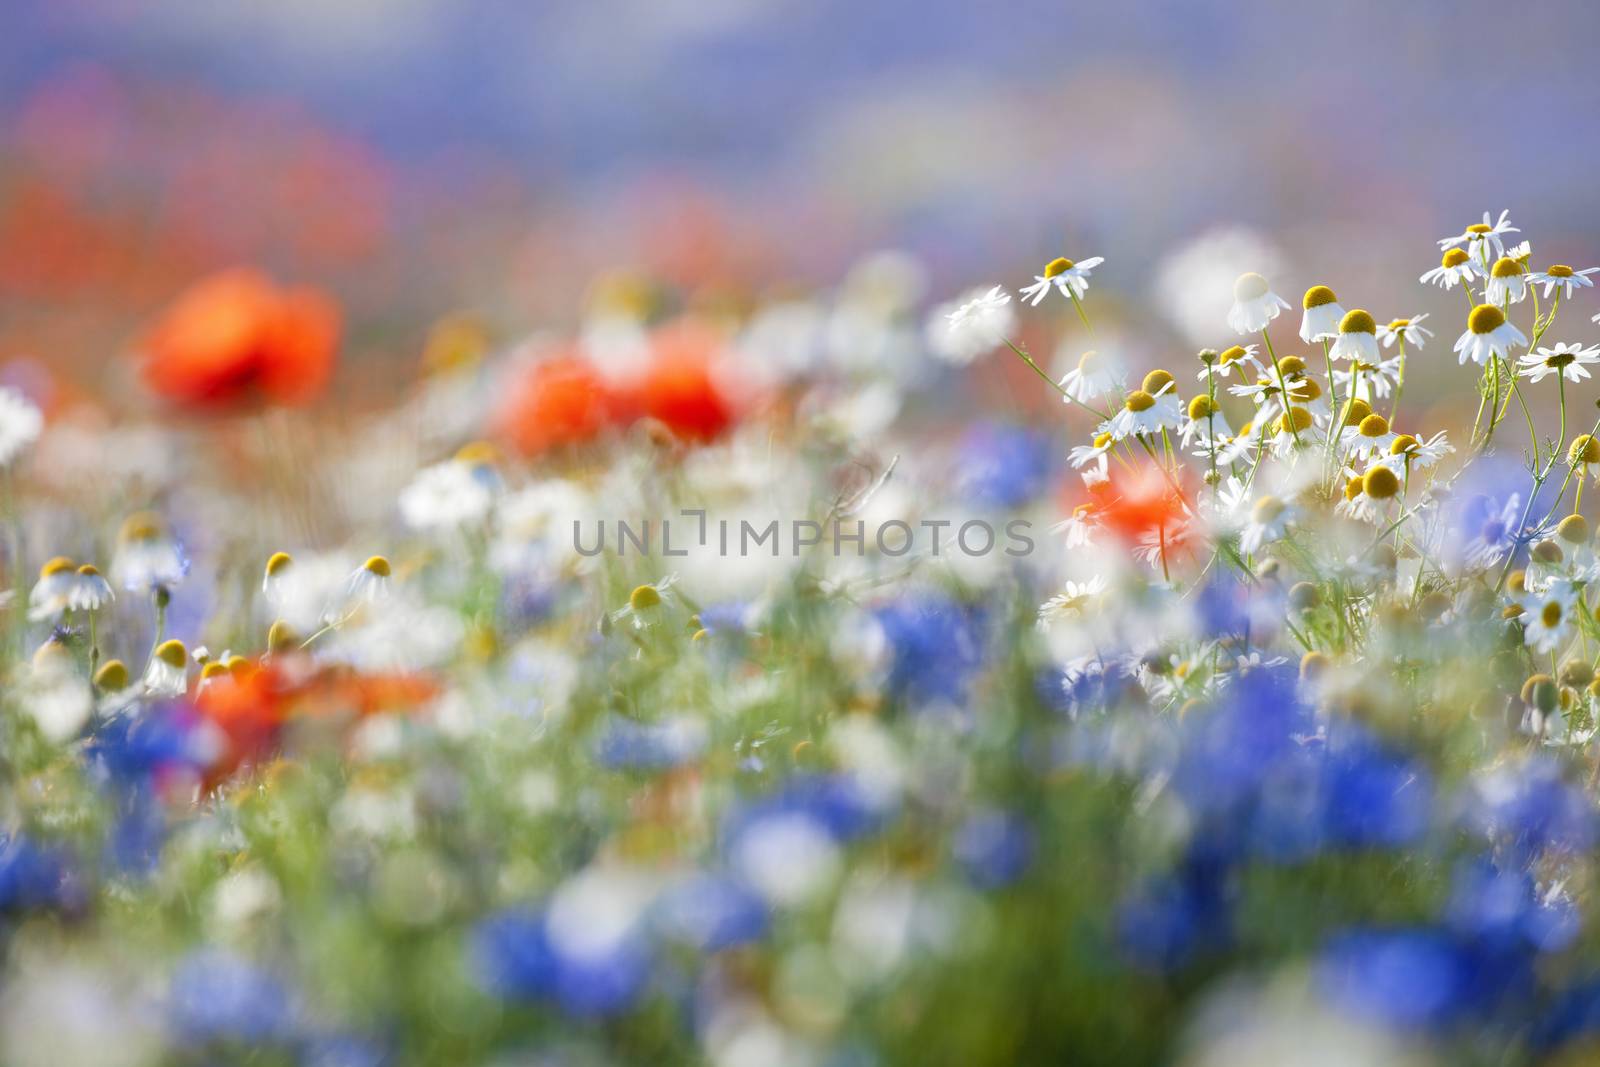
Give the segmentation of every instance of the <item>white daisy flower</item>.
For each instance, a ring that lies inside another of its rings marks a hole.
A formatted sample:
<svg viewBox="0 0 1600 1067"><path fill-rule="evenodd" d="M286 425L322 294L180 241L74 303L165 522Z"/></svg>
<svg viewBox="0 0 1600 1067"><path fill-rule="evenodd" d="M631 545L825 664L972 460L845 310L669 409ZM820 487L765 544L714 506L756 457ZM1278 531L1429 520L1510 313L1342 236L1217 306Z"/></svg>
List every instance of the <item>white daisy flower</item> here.
<svg viewBox="0 0 1600 1067"><path fill-rule="evenodd" d="M1576 383L1591 376L1586 366L1600 362L1600 347L1587 347L1572 343L1561 343L1551 347L1543 347L1519 357L1519 374L1536 383L1553 374L1561 375L1568 381Z"/></svg>
<svg viewBox="0 0 1600 1067"><path fill-rule="evenodd" d="M39 578L29 594L29 621L38 622L56 618L72 608L72 599L77 586L77 577L73 561L66 557L55 557L42 565Z"/></svg>
<svg viewBox="0 0 1600 1067"><path fill-rule="evenodd" d="M1509 303L1519 303L1527 296L1527 278L1525 270L1519 262L1509 257L1502 257L1493 262L1486 287L1485 302L1502 307Z"/></svg>
<svg viewBox="0 0 1600 1067"><path fill-rule="evenodd" d="M1326 286L1319 285L1308 288L1303 299L1303 315L1299 334L1303 342L1308 343L1336 337L1339 331L1339 324L1345 313L1332 289Z"/></svg>
<svg viewBox="0 0 1600 1067"><path fill-rule="evenodd" d="M1455 342L1453 349L1459 356L1458 362L1464 365L1468 359L1481 366L1495 356L1509 358L1510 348L1527 346L1527 339L1517 328L1508 322L1502 310L1490 304L1480 304L1469 314L1468 327Z"/></svg>
<svg viewBox="0 0 1600 1067"><path fill-rule="evenodd" d="M1295 509L1277 496L1268 494L1257 498L1240 533L1240 547L1243 552L1253 555L1265 545L1281 539L1286 535L1289 525L1296 517Z"/></svg>
<svg viewBox="0 0 1600 1067"><path fill-rule="evenodd" d="M1568 581L1554 580L1535 598L1531 598L1520 618L1524 626L1524 638L1527 645L1539 654L1549 654L1561 648L1572 636L1576 622L1577 594L1575 587Z"/></svg>
<svg viewBox="0 0 1600 1067"><path fill-rule="evenodd" d="M662 605L672 600L674 596L672 590L678 579L675 573L655 583L638 586L630 594L628 604L607 616L608 623L613 625L624 620L630 620L635 630L642 630L660 621Z"/></svg>
<svg viewBox="0 0 1600 1067"><path fill-rule="evenodd" d="M108 604L115 599L114 591L97 567L91 564L84 564L77 569L72 590L69 596L69 607L75 610L95 611Z"/></svg>
<svg viewBox="0 0 1600 1067"><path fill-rule="evenodd" d="M1254 367L1254 373L1264 372L1264 366L1256 355L1258 346L1254 344L1232 346L1219 353L1209 367L1203 367L1197 375L1198 379L1205 380L1210 372L1219 378L1228 378L1236 370L1248 377Z"/></svg>
<svg viewBox="0 0 1600 1067"><path fill-rule="evenodd" d="M1265 437L1264 431L1257 431L1255 423L1246 421L1232 437L1219 437L1216 458L1218 465L1226 467L1250 458L1258 451ZM1209 458L1208 451L1205 458Z"/></svg>
<svg viewBox="0 0 1600 1067"><path fill-rule="evenodd" d="M1075 368L1067 372L1058 383L1066 396L1081 403L1087 403L1104 395L1121 392L1125 387L1126 379L1115 357L1091 349L1081 355Z"/></svg>
<svg viewBox="0 0 1600 1067"><path fill-rule="evenodd" d="M1036 276L1034 283L1020 290L1020 296L1034 306L1038 306L1052 288L1061 293L1064 298L1081 297L1086 293L1091 271L1105 261L1102 257L1092 257L1076 262L1059 256L1047 264L1042 275Z"/></svg>
<svg viewBox="0 0 1600 1067"><path fill-rule="evenodd" d="M154 651L143 679L143 684L147 695L156 698L178 698L185 693L187 686L188 653L182 641L172 638L160 644Z"/></svg>
<svg viewBox="0 0 1600 1067"><path fill-rule="evenodd" d="M1107 468L1107 455L1116 442L1110 433L1098 433L1091 445L1074 446L1069 453L1069 464L1076 469L1080 469L1090 465L1101 474L1105 475Z"/></svg>
<svg viewBox="0 0 1600 1067"><path fill-rule="evenodd" d="M1377 327L1373 316L1365 310L1354 309L1344 315L1338 324L1338 332L1329 353L1332 358L1376 362L1380 355L1376 333Z"/></svg>
<svg viewBox="0 0 1600 1067"><path fill-rule="evenodd" d="M1101 526L1099 508L1092 500L1075 506L1069 517L1051 527L1052 531L1063 535L1065 548L1089 547L1093 542L1093 532Z"/></svg>
<svg viewBox="0 0 1600 1067"><path fill-rule="evenodd" d="M361 605L379 602L388 598L392 587L392 569L389 560L385 557L376 555L369 558L351 574L346 584L345 597L347 609Z"/></svg>
<svg viewBox="0 0 1600 1067"><path fill-rule="evenodd" d="M1182 447L1188 448L1196 435L1207 442L1231 436L1232 432L1220 407L1211 397L1201 394L1192 398L1187 408L1187 416L1181 427L1180 438Z"/></svg>
<svg viewBox="0 0 1600 1067"><path fill-rule="evenodd" d="M0 467L7 467L28 447L38 440L43 428L43 417L38 407L19 391L8 387L0 387Z"/></svg>
<svg viewBox="0 0 1600 1067"><path fill-rule="evenodd" d="M997 285L986 290L979 288L967 291L959 300L941 305L930 315L926 330L929 349L942 361L955 365L966 365L991 351L1015 330L1017 320L1010 294Z"/></svg>
<svg viewBox="0 0 1600 1067"><path fill-rule="evenodd" d="M410 528L422 531L447 532L484 524L493 510L499 487L498 477L489 464L472 459L453 458L420 470L400 493L397 501L401 517Z"/></svg>
<svg viewBox="0 0 1600 1067"><path fill-rule="evenodd" d="M1387 419L1381 414L1374 413L1366 416L1356 426L1348 426L1340 433L1340 447L1353 457L1365 459L1386 453L1397 436L1391 431Z"/></svg>
<svg viewBox="0 0 1600 1067"><path fill-rule="evenodd" d="M1397 434L1390 443L1387 455L1371 460L1374 464L1388 467L1399 474L1408 469L1413 471L1431 469L1445 456L1456 451L1447 441L1445 431L1440 431L1424 441L1409 434Z"/></svg>
<svg viewBox="0 0 1600 1067"><path fill-rule="evenodd" d="M1155 396L1141 388L1128 393L1120 410L1099 427L1098 433L1107 433L1117 441L1136 435L1157 434L1164 428L1174 429L1181 425L1185 413L1172 382L1167 382Z"/></svg>
<svg viewBox="0 0 1600 1067"><path fill-rule="evenodd" d="M152 512L142 512L129 517L119 531L117 546L112 561L111 570L119 585L125 590L146 594L178 585L188 573L189 563L181 545L172 534L164 519Z"/></svg>
<svg viewBox="0 0 1600 1067"><path fill-rule="evenodd" d="M1483 212L1482 222L1469 225L1461 234L1439 240L1438 245L1443 250L1465 246L1467 254L1476 259L1486 258L1481 251L1486 247L1493 249L1496 256L1505 256L1504 236L1521 231L1509 223L1509 211L1502 210L1497 221L1491 221L1490 212Z"/></svg>
<svg viewBox="0 0 1600 1067"><path fill-rule="evenodd" d="M1362 522L1375 524L1381 520L1382 512L1379 503L1365 493L1364 480L1361 476L1351 474L1348 479L1340 500L1335 507L1335 513Z"/></svg>
<svg viewBox="0 0 1600 1067"><path fill-rule="evenodd" d="M294 566L294 561L288 553L280 551L272 554L266 563L262 585L262 592L267 601L275 607L281 606L286 598L285 583Z"/></svg>
<svg viewBox="0 0 1600 1067"><path fill-rule="evenodd" d="M1397 380L1401 363L1399 356L1372 362L1357 361L1347 367L1335 368L1334 373L1335 384L1339 388L1341 397L1347 398L1353 395L1369 402L1375 397L1388 398Z"/></svg>
<svg viewBox="0 0 1600 1067"><path fill-rule="evenodd" d="M1082 583L1069 580L1063 583L1062 591L1045 602L1038 610L1038 623L1040 627L1047 627L1053 623L1082 614L1084 609L1092 599L1104 592L1107 587L1107 581L1104 575L1097 575Z"/></svg>
<svg viewBox="0 0 1600 1067"><path fill-rule="evenodd" d="M1443 253L1440 266L1424 273L1419 279L1422 283L1437 285L1446 290L1454 288L1458 284L1468 284L1478 275L1479 267L1466 251L1460 248L1450 248Z"/></svg>
<svg viewBox="0 0 1600 1067"><path fill-rule="evenodd" d="M1227 315L1228 325L1237 333L1244 334L1255 333L1265 329L1283 310L1287 310L1291 306L1270 289L1267 280L1260 274L1248 272L1239 276L1234 285L1234 301Z"/></svg>
<svg viewBox="0 0 1600 1067"><path fill-rule="evenodd" d="M1600 267L1577 270L1563 264L1557 264L1538 272L1532 272L1527 275L1527 281L1534 286L1544 284L1543 296L1548 299L1556 289L1560 289L1564 298L1570 299L1576 287L1594 287L1594 282L1587 276L1600 272Z"/></svg>
<svg viewBox="0 0 1600 1067"><path fill-rule="evenodd" d="M1421 349L1427 339L1433 336L1432 332L1419 324L1429 316L1426 312L1409 318L1399 318L1378 327L1377 335L1384 347L1391 347L1396 341L1415 349Z"/></svg>

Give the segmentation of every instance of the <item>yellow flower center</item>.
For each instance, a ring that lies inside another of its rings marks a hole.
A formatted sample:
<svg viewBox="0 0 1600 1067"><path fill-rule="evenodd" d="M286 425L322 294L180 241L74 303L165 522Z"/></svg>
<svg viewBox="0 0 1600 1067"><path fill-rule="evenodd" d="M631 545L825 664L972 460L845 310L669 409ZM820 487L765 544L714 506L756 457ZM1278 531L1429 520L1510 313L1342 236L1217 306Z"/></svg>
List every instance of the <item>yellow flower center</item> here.
<svg viewBox="0 0 1600 1067"><path fill-rule="evenodd" d="M228 668L223 662L213 661L205 664L201 672L201 678L204 680L210 680L228 673Z"/></svg>
<svg viewBox="0 0 1600 1067"><path fill-rule="evenodd" d="M1406 318L1399 318L1392 320L1389 324L1390 331L1401 331L1408 327L1411 323L1410 319Z"/></svg>
<svg viewBox="0 0 1600 1067"><path fill-rule="evenodd" d="M1141 412L1153 408L1156 399L1149 393L1142 390L1137 390L1128 394L1125 400L1125 408L1132 412Z"/></svg>
<svg viewBox="0 0 1600 1067"><path fill-rule="evenodd" d="M1112 439L1110 433L1100 433L1093 439L1093 447L1097 449L1104 449L1110 446Z"/></svg>
<svg viewBox="0 0 1600 1067"><path fill-rule="evenodd" d="M1341 426L1358 425L1372 413L1370 405L1366 400L1359 398L1352 398L1345 406L1341 421Z"/></svg>
<svg viewBox="0 0 1600 1067"><path fill-rule="evenodd" d="M1313 379L1308 378L1290 384L1287 391L1289 398L1300 403L1309 403L1319 398L1322 394L1320 384Z"/></svg>
<svg viewBox="0 0 1600 1067"><path fill-rule="evenodd" d="M1164 369L1154 369L1146 375L1141 386L1142 391L1155 395L1160 393L1164 388L1174 382L1173 375Z"/></svg>
<svg viewBox="0 0 1600 1067"><path fill-rule="evenodd" d="M277 576L283 573L292 563L292 558L288 553L280 551L270 556L266 565L265 572L267 576Z"/></svg>
<svg viewBox="0 0 1600 1067"><path fill-rule="evenodd" d="M1576 358L1575 354L1570 352L1558 352L1550 355L1544 361L1546 366L1557 369L1561 369L1573 363Z"/></svg>
<svg viewBox="0 0 1600 1067"><path fill-rule="evenodd" d="M1506 320L1503 312L1493 305L1483 304L1475 307L1469 315L1468 324L1469 331L1475 334L1482 335L1490 334L1504 325Z"/></svg>
<svg viewBox="0 0 1600 1067"><path fill-rule="evenodd" d="M1307 366L1300 356L1289 355L1281 358L1278 363L1278 369L1285 378L1289 377L1304 374Z"/></svg>
<svg viewBox="0 0 1600 1067"><path fill-rule="evenodd" d="M1492 227L1486 224L1480 223L1475 223L1467 227L1465 232L1469 234L1484 234L1492 232Z"/></svg>
<svg viewBox="0 0 1600 1067"><path fill-rule="evenodd" d="M1363 492L1363 480L1359 475L1348 480L1344 490L1344 496L1347 501L1352 501Z"/></svg>
<svg viewBox="0 0 1600 1067"><path fill-rule="evenodd" d="M1399 477L1387 467L1371 467L1363 477L1363 489L1367 496L1379 500L1392 498L1398 493L1400 486Z"/></svg>
<svg viewBox="0 0 1600 1067"><path fill-rule="evenodd" d="M125 542L149 541L157 539L164 534L166 527L165 520L153 512L139 512L126 519L118 536Z"/></svg>
<svg viewBox="0 0 1600 1067"><path fill-rule="evenodd" d="M101 574L96 566L92 564L84 564L77 569L77 573L81 576L90 577L97 577Z"/></svg>
<svg viewBox="0 0 1600 1067"><path fill-rule="evenodd" d="M1576 464L1580 463L1587 464L1600 463L1600 440L1587 434L1576 437L1569 449L1569 462Z"/></svg>
<svg viewBox="0 0 1600 1067"><path fill-rule="evenodd" d="M1043 276L1048 279L1053 278L1073 268L1074 264L1072 260L1063 257L1059 257L1047 263Z"/></svg>
<svg viewBox="0 0 1600 1067"><path fill-rule="evenodd" d="M1553 628L1560 623L1563 612L1561 602L1552 600L1547 602L1542 608L1540 614L1541 620L1546 627Z"/></svg>
<svg viewBox="0 0 1600 1067"><path fill-rule="evenodd" d="M475 466L487 466L496 463L500 457L498 451L492 443L480 440L468 443L460 448L455 455L455 459L460 462Z"/></svg>
<svg viewBox="0 0 1600 1067"><path fill-rule="evenodd" d="M1389 425L1387 420L1383 415L1374 413L1363 419L1359 425L1359 433L1363 436L1370 438L1378 438L1389 432Z"/></svg>
<svg viewBox="0 0 1600 1067"><path fill-rule="evenodd" d="M158 646L155 652L155 657L162 662L169 666L182 669L185 665L187 658L187 649L181 640L175 639L170 639Z"/></svg>
<svg viewBox="0 0 1600 1067"><path fill-rule="evenodd" d="M1248 272L1239 276L1235 283L1234 292L1236 300L1245 301L1257 299L1266 295L1269 290L1267 281L1262 275L1252 272Z"/></svg>
<svg viewBox="0 0 1600 1067"><path fill-rule="evenodd" d="M1341 333L1356 333L1373 334L1376 330L1375 318L1368 312L1361 309L1355 309L1346 313L1342 319L1339 328Z"/></svg>
<svg viewBox="0 0 1600 1067"><path fill-rule="evenodd" d="M1303 308L1308 310L1329 304L1336 303L1337 299L1333 289L1323 285L1316 285L1307 290L1303 299Z"/></svg>
<svg viewBox="0 0 1600 1067"><path fill-rule="evenodd" d="M661 602L661 597L657 587L650 585L641 585L633 590L629 598L630 608L635 611L644 611L658 606Z"/></svg>
<svg viewBox="0 0 1600 1067"><path fill-rule="evenodd" d="M61 556L51 559L42 566L40 573L41 579L74 569L74 562L69 558Z"/></svg>
<svg viewBox="0 0 1600 1067"><path fill-rule="evenodd" d="M1278 433L1295 433L1309 428L1313 421L1311 414L1307 409L1299 407L1288 407L1284 414L1279 416L1277 423Z"/></svg>
<svg viewBox="0 0 1600 1067"><path fill-rule="evenodd" d="M1551 266L1546 269L1545 274L1551 277L1568 278L1574 276L1574 271L1569 265L1557 264Z"/></svg>
<svg viewBox="0 0 1600 1067"><path fill-rule="evenodd" d="M376 555L371 557L363 564L363 568L368 572L378 577L386 578L391 576L391 563L386 557Z"/></svg>
<svg viewBox="0 0 1600 1067"><path fill-rule="evenodd" d="M1246 356L1247 350L1242 346L1235 345L1226 349L1219 355L1219 362L1225 365L1230 364Z"/></svg>
<svg viewBox="0 0 1600 1067"><path fill-rule="evenodd" d="M1256 501L1252 509L1252 519L1259 524L1269 523L1277 519L1285 509L1285 505L1277 496L1265 495Z"/></svg>
<svg viewBox="0 0 1600 1067"><path fill-rule="evenodd" d="M1096 350L1090 350L1084 352L1080 357L1078 364L1078 368L1081 373L1090 373L1097 368L1102 359Z"/></svg>
<svg viewBox="0 0 1600 1067"><path fill-rule="evenodd" d="M130 681L129 670L121 660L112 659L103 664L94 675L94 684L103 691L114 692L127 688Z"/></svg>
<svg viewBox="0 0 1600 1067"><path fill-rule="evenodd" d="M1403 455L1413 451L1419 447L1419 443L1414 436L1407 434L1402 434L1397 436L1391 444L1389 452L1393 455Z"/></svg>
<svg viewBox="0 0 1600 1067"><path fill-rule="evenodd" d="M1460 248L1451 248L1443 253L1441 260L1441 266L1445 268L1456 268L1468 262L1470 258L1468 253Z"/></svg>
<svg viewBox="0 0 1600 1067"><path fill-rule="evenodd" d="M1192 398L1188 408L1189 417L1194 420L1199 420L1215 414L1219 410L1219 406L1208 396L1201 394Z"/></svg>
<svg viewBox="0 0 1600 1067"><path fill-rule="evenodd" d="M1517 261L1507 257L1502 257L1496 260L1491 269L1491 276L1495 278L1506 278L1519 276L1523 273L1523 269Z"/></svg>

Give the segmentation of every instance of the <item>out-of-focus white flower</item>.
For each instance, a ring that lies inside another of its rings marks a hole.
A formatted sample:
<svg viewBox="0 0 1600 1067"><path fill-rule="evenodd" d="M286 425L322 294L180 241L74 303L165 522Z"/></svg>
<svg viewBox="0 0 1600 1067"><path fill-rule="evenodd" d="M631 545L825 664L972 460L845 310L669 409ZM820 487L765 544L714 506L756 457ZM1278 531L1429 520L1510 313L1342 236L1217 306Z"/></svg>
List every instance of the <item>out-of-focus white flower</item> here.
<svg viewBox="0 0 1600 1067"><path fill-rule="evenodd" d="M1089 403L1101 396L1122 391L1125 385L1125 377L1115 357L1096 350L1083 352L1076 366L1062 377L1059 384L1066 396L1083 403Z"/></svg>
<svg viewBox="0 0 1600 1067"><path fill-rule="evenodd" d="M1397 340L1401 345L1420 350L1433 333L1419 324L1428 317L1427 312L1407 318L1398 318L1378 327L1377 336L1384 347L1391 347Z"/></svg>
<svg viewBox="0 0 1600 1067"><path fill-rule="evenodd" d="M1238 227L1209 231L1166 256L1157 268L1154 290L1158 303L1195 346L1212 342L1218 325L1230 308L1234 282L1243 271L1258 271L1268 276L1278 276L1286 268L1280 253L1253 230Z"/></svg>
<svg viewBox="0 0 1600 1067"><path fill-rule="evenodd" d="M500 479L486 455L464 449L462 453L447 461L422 469L399 495L398 505L403 519L412 529L445 532L482 524L488 519L500 490Z"/></svg>
<svg viewBox="0 0 1600 1067"><path fill-rule="evenodd" d="M182 697L187 688L188 653L182 641L171 638L157 647L152 655L143 680L146 694L157 699Z"/></svg>
<svg viewBox="0 0 1600 1067"><path fill-rule="evenodd" d="M1509 352L1514 347L1525 347L1528 339L1516 327L1509 323L1501 309L1489 304L1480 304L1469 315L1468 326L1455 343L1453 349L1458 355L1458 363L1463 364L1469 359L1480 366L1496 356L1509 359Z"/></svg>
<svg viewBox="0 0 1600 1067"><path fill-rule="evenodd" d="M958 300L937 307L930 316L927 328L927 339L931 351L943 361L958 365L966 365L997 347L1016 328L1016 316L1009 293L997 285L987 290L977 289L971 290Z"/></svg>
<svg viewBox="0 0 1600 1067"><path fill-rule="evenodd" d="M147 594L179 585L189 572L189 561L181 546L162 517L152 512L142 512L129 517L121 527L111 567L112 573L118 584L127 591Z"/></svg>
<svg viewBox="0 0 1600 1067"><path fill-rule="evenodd" d="M1108 586L1104 575L1096 575L1084 582L1065 581L1060 592L1041 604L1038 613L1038 626L1047 627L1064 620L1082 615L1094 598L1102 594Z"/></svg>
<svg viewBox="0 0 1600 1067"><path fill-rule="evenodd" d="M64 951L58 944L47 947L28 947L17 956L0 997L0 1061L15 1067L148 1067L163 1060L159 1006L143 987L140 977L109 964Z"/></svg>
<svg viewBox="0 0 1600 1067"><path fill-rule="evenodd" d="M832 885L842 862L839 849L825 827L812 817L798 811L760 817L742 829L733 850L733 864L740 874L763 895L779 905L796 906L811 899Z"/></svg>
<svg viewBox="0 0 1600 1067"><path fill-rule="evenodd" d="M1234 300L1227 316L1228 325L1238 333L1245 334L1262 331L1284 310L1288 309L1290 305L1270 289L1267 279L1259 273L1245 272L1236 279L1233 289Z"/></svg>
<svg viewBox="0 0 1600 1067"><path fill-rule="evenodd" d="M1542 655L1558 650L1571 638L1576 621L1577 591L1569 581L1555 580L1537 595L1530 595L1520 618L1523 624L1526 644L1536 652Z"/></svg>
<svg viewBox="0 0 1600 1067"><path fill-rule="evenodd" d="M72 590L69 596L69 607L74 610L97 611L115 599L115 593L98 568L91 564L83 564L77 568Z"/></svg>
<svg viewBox="0 0 1600 1067"><path fill-rule="evenodd" d="M1052 289L1060 292L1063 297L1081 299L1087 290L1090 274L1094 268L1104 262L1103 257L1092 257L1079 261L1058 257L1046 265L1043 274L1035 276L1034 283L1021 289L1018 295L1032 306L1038 306Z"/></svg>
<svg viewBox="0 0 1600 1067"><path fill-rule="evenodd" d="M66 557L54 557L41 567L39 578L29 593L29 620L37 622L56 618L71 609L73 596L77 586L77 577L73 561Z"/></svg>
<svg viewBox="0 0 1600 1067"><path fill-rule="evenodd" d="M43 428L43 417L38 407L19 391L8 387L0 387L0 467L7 467L26 449L38 440Z"/></svg>
<svg viewBox="0 0 1600 1067"><path fill-rule="evenodd" d="M1298 513L1293 507L1277 496L1268 494L1257 498L1240 533L1240 549L1248 554L1255 554L1266 544L1282 539Z"/></svg>
<svg viewBox="0 0 1600 1067"><path fill-rule="evenodd" d="M34 655L22 689L19 705L35 722L43 736L52 743L60 744L76 737L94 710L93 692L88 680L80 674L72 653L60 642L52 640L44 644Z"/></svg>
<svg viewBox="0 0 1600 1067"><path fill-rule="evenodd" d="M389 597L392 587L392 567L387 557L374 555L370 557L349 576L346 585L345 609L349 610L361 605L383 601Z"/></svg>

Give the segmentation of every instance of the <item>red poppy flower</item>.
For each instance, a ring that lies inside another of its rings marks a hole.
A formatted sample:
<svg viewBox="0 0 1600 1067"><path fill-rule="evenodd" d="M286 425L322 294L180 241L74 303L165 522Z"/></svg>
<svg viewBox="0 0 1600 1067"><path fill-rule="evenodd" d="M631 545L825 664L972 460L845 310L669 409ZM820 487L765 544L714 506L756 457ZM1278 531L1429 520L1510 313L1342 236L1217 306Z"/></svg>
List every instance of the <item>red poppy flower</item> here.
<svg viewBox="0 0 1600 1067"><path fill-rule="evenodd" d="M271 666L214 677L195 693L194 705L199 714L218 730L224 742L223 749L209 769L207 782L214 783L225 778L243 764L259 761L275 749L286 716L293 687Z"/></svg>
<svg viewBox="0 0 1600 1067"><path fill-rule="evenodd" d="M1114 531L1127 542L1135 543L1153 533L1158 535L1178 529L1186 522L1184 496L1178 483L1153 463L1142 463L1130 470L1113 467L1109 472L1109 482L1097 494L1097 514L1101 523Z"/></svg>
<svg viewBox="0 0 1600 1067"><path fill-rule="evenodd" d="M552 448L587 442L598 436L611 420L616 409L616 398L597 370L586 360L575 354L563 354L537 362L512 386L495 419L497 434L514 450L525 456L535 456Z"/></svg>
<svg viewBox="0 0 1600 1067"><path fill-rule="evenodd" d="M254 269L233 269L202 280L180 295L149 332L144 342L146 382L162 397L190 407L224 406L257 400L273 404L296 405L313 401L325 387L333 368L341 325L339 308L325 294L306 288L281 288Z"/></svg>
<svg viewBox="0 0 1600 1067"><path fill-rule="evenodd" d="M706 325L685 319L659 328L651 338L652 358L632 390L641 414L659 420L683 440L702 442L717 438L737 420L738 406L727 381L717 374L716 360L724 340L720 332Z"/></svg>

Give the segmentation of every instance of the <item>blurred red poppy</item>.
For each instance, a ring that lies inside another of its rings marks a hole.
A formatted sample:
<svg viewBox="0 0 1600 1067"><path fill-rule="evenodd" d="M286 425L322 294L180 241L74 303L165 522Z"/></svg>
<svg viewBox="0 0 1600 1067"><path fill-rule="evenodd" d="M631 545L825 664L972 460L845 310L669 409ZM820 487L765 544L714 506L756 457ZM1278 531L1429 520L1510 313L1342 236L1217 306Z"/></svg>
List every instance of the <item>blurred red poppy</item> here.
<svg viewBox="0 0 1600 1067"><path fill-rule="evenodd" d="M536 362L512 385L495 418L496 435L523 456L535 456L556 447L587 442L597 437L610 421L616 409L616 399L606 382L589 362L576 354L566 353Z"/></svg>
<svg viewBox="0 0 1600 1067"><path fill-rule="evenodd" d="M724 340L722 334L710 326L686 318L657 329L651 338L652 358L631 391L642 414L660 421L682 439L695 442L709 441L723 434L737 419L737 406L726 382L719 379L715 363Z"/></svg>
<svg viewBox="0 0 1600 1067"><path fill-rule="evenodd" d="M1152 534L1168 536L1185 524L1185 497L1179 482L1151 462L1128 469L1113 466L1109 471L1109 489L1101 495L1100 521L1128 542L1135 543Z"/></svg>
<svg viewBox="0 0 1600 1067"><path fill-rule="evenodd" d="M324 389L333 369L341 326L340 309L324 294L307 288L282 288L257 271L241 268L218 273L193 285L171 305L145 338L145 379L154 391L175 403L195 407L220 407L255 401L295 406L314 400Z"/></svg>

